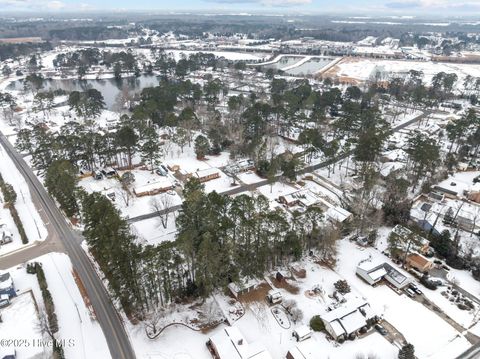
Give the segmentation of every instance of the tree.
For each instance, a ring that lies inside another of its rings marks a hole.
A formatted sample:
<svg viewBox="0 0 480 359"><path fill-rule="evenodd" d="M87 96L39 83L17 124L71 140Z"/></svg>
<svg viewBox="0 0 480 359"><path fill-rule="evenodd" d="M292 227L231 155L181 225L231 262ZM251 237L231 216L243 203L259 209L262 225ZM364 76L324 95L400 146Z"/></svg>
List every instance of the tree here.
<svg viewBox="0 0 480 359"><path fill-rule="evenodd" d="M198 157L196 158L200 160L204 159L210 148L210 144L208 140L205 136L201 135L198 135L195 140L195 144L194 144L196 156Z"/></svg>
<svg viewBox="0 0 480 359"><path fill-rule="evenodd" d="M100 193L96 192L90 194L83 194L82 203L82 209L84 228L84 235L90 250L108 280L109 287L114 295L115 299L119 300L128 316L132 316L142 311L143 297L140 285L139 264L141 249L135 242L135 238L130 232L128 224L121 216L110 200Z"/></svg>
<svg viewBox="0 0 480 359"><path fill-rule="evenodd" d="M77 178L77 171L73 165L68 160L55 160L48 168L45 175L45 185L48 191L59 203L61 208L69 218L77 214L79 209L76 197L76 191L78 179Z"/></svg>
<svg viewBox="0 0 480 359"><path fill-rule="evenodd" d="M347 281L345 280L338 280L338 281L334 283L334 286L337 291L342 294L345 294L350 292L351 290L349 285Z"/></svg>
<svg viewBox="0 0 480 359"><path fill-rule="evenodd" d="M95 118L99 116L101 112L101 110L105 108L105 104L103 96L98 90L94 89L89 89L83 92L76 91L72 91L69 96L68 101L70 108L76 112L78 116L88 117Z"/></svg>
<svg viewBox="0 0 480 359"><path fill-rule="evenodd" d="M157 134L153 127L148 127L144 132L144 141L141 147L141 154L142 160L149 163L151 168L152 174L154 170L154 165L158 164L160 158L162 154L162 149L159 142Z"/></svg>
<svg viewBox="0 0 480 359"><path fill-rule="evenodd" d="M323 321L319 315L315 315L317 316L312 317L310 321L310 326L312 329L313 330L318 332L321 331L325 330L325 326Z"/></svg>
<svg viewBox="0 0 480 359"><path fill-rule="evenodd" d="M412 192L414 191L420 179L429 174L431 175L437 167L440 156L439 146L436 141L437 140L417 131L409 138L406 152L408 153L413 173L413 185Z"/></svg>
<svg viewBox="0 0 480 359"><path fill-rule="evenodd" d="M414 348L413 344L407 343L400 349L398 356L398 359L415 359Z"/></svg>
<svg viewBox="0 0 480 359"><path fill-rule="evenodd" d="M391 173L386 179L386 190L384 194L382 210L383 210L384 218L385 222L389 225L406 224L410 218L410 212L412 204L407 194L409 183L406 179L397 177L396 173Z"/></svg>
<svg viewBox="0 0 480 359"><path fill-rule="evenodd" d="M160 219L163 228L167 228L168 222L170 216L173 211L172 209L173 205L173 200L171 195L165 193L160 196L152 197L151 202L151 207L153 211L157 214Z"/></svg>
<svg viewBox="0 0 480 359"><path fill-rule="evenodd" d="M137 147L137 143L138 137L133 128L127 124L123 125L116 133L116 142L122 151L126 153L128 162L128 167L132 169L132 158L135 151Z"/></svg>

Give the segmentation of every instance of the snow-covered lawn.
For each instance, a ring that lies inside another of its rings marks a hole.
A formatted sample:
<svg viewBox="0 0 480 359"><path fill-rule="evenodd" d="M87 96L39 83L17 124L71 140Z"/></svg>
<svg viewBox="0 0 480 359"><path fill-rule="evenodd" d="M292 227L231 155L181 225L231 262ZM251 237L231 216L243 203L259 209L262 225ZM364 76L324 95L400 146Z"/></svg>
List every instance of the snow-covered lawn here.
<svg viewBox="0 0 480 359"><path fill-rule="evenodd" d="M73 276L71 262L67 255L58 253L51 253L37 258L34 260L42 263L49 289L55 305L55 311L58 319L59 329L57 339L73 340L73 344L65 346L64 350L66 358L110 358L109 350L101 328L97 321L92 319ZM9 270L17 290L21 293L32 289L36 300L42 312L44 307L36 276L27 274L23 265ZM2 325L0 329L8 332L16 330L17 323L8 326ZM24 338L25 334L19 334L19 339ZM30 321L35 317L31 316ZM29 311L28 306L25 310Z"/></svg>
<svg viewBox="0 0 480 359"><path fill-rule="evenodd" d="M11 350L15 350L16 358L21 359L32 358L37 356L42 357L48 357L51 353L51 349L37 344L48 339L43 336L40 327L40 322L36 306L35 300L30 292L26 292L12 299L10 306L6 307L1 310L2 323L0 325L0 337L2 341L19 341L26 340L22 345L14 345L13 343L9 345L2 344L0 348L0 355L2 358L7 356Z"/></svg>
<svg viewBox="0 0 480 359"><path fill-rule="evenodd" d="M132 223L131 227L134 233L136 233L140 242L151 245L156 245L163 242L168 241L174 241L177 231L176 227L175 220L178 215L178 212L173 213L169 214L167 222L167 226L165 229L161 223L161 219L157 217Z"/></svg>
<svg viewBox="0 0 480 359"><path fill-rule="evenodd" d="M17 195L15 206L17 210L30 243L37 241L43 241L47 237L48 233L46 228L37 210L33 204L29 188L25 179L20 173L7 153L4 148L0 145L0 172L4 180L8 183L12 185ZM19 237L18 232L9 214L5 208L0 211L0 222L5 222L8 228L14 235L14 242L6 245L0 248L0 254L4 254L23 246Z"/></svg>

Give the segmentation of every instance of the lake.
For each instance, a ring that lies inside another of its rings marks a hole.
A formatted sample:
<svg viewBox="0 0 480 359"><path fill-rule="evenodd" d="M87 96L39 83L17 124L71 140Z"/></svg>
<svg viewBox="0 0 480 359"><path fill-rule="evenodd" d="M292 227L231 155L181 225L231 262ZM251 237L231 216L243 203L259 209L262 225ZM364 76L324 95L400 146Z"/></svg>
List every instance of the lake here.
<svg viewBox="0 0 480 359"><path fill-rule="evenodd" d="M51 79L45 80L42 90L52 90L61 89L67 91L84 91L90 88L96 89L102 93L107 109L112 110L118 110L118 106L116 106L116 101L120 93L124 90L128 90L131 94L138 93L144 88L157 86L159 82L159 77L152 75L142 75L138 77L127 77L120 80L117 80L113 78L105 79L87 79L83 80L73 79ZM6 89L22 91L24 87L23 82L19 80L11 83Z"/></svg>

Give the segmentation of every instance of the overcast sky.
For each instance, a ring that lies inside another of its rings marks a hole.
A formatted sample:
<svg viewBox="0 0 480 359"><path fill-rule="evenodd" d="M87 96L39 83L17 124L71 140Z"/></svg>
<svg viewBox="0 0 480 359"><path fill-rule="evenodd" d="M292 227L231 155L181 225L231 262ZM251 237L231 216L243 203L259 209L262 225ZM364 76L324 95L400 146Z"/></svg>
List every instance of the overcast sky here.
<svg viewBox="0 0 480 359"><path fill-rule="evenodd" d="M366 14L370 13L391 14L403 14L442 15L446 16L464 14L471 15L480 14L480 0L178 0L174 1L170 0L0 0L0 16L2 11L37 11L70 12L102 10L103 11L146 10L164 12L176 11L191 12L234 12L239 13L246 12L265 13L272 12L312 14L333 13L345 14L350 13Z"/></svg>

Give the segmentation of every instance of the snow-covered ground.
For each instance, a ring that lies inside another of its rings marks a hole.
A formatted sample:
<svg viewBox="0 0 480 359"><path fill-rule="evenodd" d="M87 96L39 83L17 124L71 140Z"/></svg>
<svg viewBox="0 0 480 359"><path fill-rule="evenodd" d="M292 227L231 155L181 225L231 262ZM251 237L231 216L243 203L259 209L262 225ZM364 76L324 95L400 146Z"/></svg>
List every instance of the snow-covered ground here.
<svg viewBox="0 0 480 359"><path fill-rule="evenodd" d="M44 241L48 234L46 227L32 201L30 191L26 181L20 173L7 153L4 148L0 145L0 173L5 181L12 185L17 195L15 206L18 212L30 244L36 241ZM23 246L16 227L7 209L2 208L0 211L0 222L6 223L6 228L12 232L14 236L13 242L0 247L0 255L13 251Z"/></svg>
<svg viewBox="0 0 480 359"><path fill-rule="evenodd" d="M373 308L401 332L409 342L415 346L416 355L420 358L448 359L456 356L470 347L469 342L458 332L437 315L418 302L414 301L404 294L399 295L386 286L372 287L355 275L355 270L358 263L371 255L375 259L384 260L391 263L389 259L373 248L361 248L346 240L341 240L339 244L339 257L336 268L339 274L346 278L352 287L364 295Z"/></svg>
<svg viewBox="0 0 480 359"><path fill-rule="evenodd" d="M34 259L41 263L47 280L49 290L52 296L58 320L59 328L56 339L64 339L68 343L64 348L66 358L110 358L109 350L101 328L97 321L91 318L91 314L84 301L81 293L75 281L70 260L66 254L52 253ZM18 293L22 293L32 290L40 311L44 310L43 298L35 275L27 274L23 265L9 270ZM18 333L17 339L28 337L28 333L19 333L17 327L21 317L17 317L15 321L0 325L0 337L4 338L4 333ZM28 303L19 310L26 321L34 324L37 320L36 313L32 312ZM22 295L13 299L12 304L26 295ZM27 354L18 358L31 358ZM39 334L32 334L33 338ZM29 314L24 315L23 310Z"/></svg>
<svg viewBox="0 0 480 359"><path fill-rule="evenodd" d="M377 71L390 76L395 74L406 73L412 69L423 72L424 76L423 80L427 83L431 83L432 77L439 72L454 73L458 75L459 79L457 84L463 86L463 80L468 75L475 77L480 77L480 65L474 64L439 63L428 61L387 60L360 58L348 58L336 65L336 71L335 75L341 77L346 77L361 81L369 80Z"/></svg>

